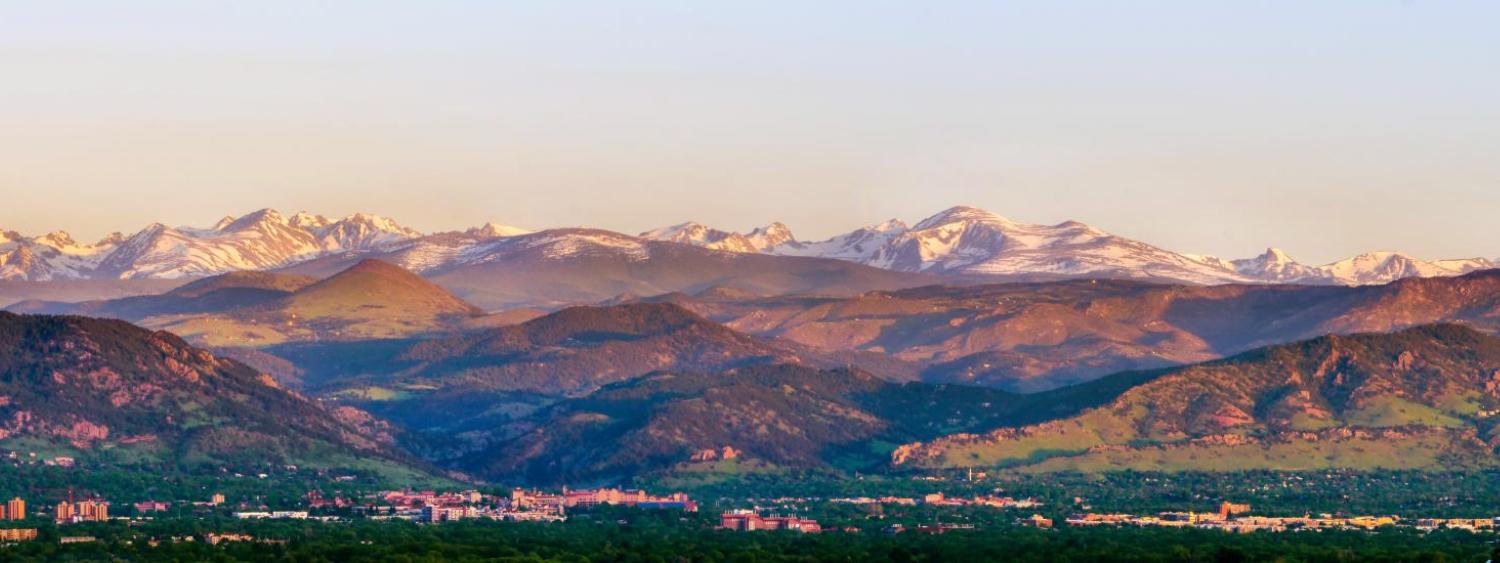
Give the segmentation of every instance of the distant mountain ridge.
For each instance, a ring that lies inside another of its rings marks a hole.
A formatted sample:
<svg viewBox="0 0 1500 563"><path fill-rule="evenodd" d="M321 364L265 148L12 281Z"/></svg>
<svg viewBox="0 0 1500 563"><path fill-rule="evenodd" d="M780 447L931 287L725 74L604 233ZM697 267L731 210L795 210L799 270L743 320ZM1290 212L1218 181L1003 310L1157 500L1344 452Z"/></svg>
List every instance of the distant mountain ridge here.
<svg viewBox="0 0 1500 563"><path fill-rule="evenodd" d="M548 259L598 258L604 252L639 259L649 256L650 243L672 243L729 253L836 259L898 272L1035 281L1083 278L1121 278L1197 284L1256 283L1336 285L1380 284L1409 277L1451 276L1500 266L1499 261L1481 258L1425 261L1397 252L1372 252L1321 266L1301 264L1274 247L1258 257L1234 260L1175 252L1111 234L1075 220L1047 226L1021 223L975 207L957 206L927 217L912 226L895 219L820 241L799 241L785 224L773 223L742 234L691 222L648 231L636 236L588 228L550 229L539 233L492 223L458 232L423 234L384 217L359 213L335 220L302 212L287 218L271 208L220 220L210 228L170 227L157 223L129 236L117 233L91 244L80 244L63 231L32 237L0 230L0 282L94 279L165 279L203 277L232 271L291 268L328 258L348 262L350 255L372 255L425 275L492 262L494 256L542 246Z"/></svg>
<svg viewBox="0 0 1500 563"><path fill-rule="evenodd" d="M325 255L353 251L369 251L425 235L385 217L358 212L338 220L303 212L287 217L272 209L263 209L238 217L224 217L209 228L169 227L159 222L128 236L117 232L91 244L79 244L63 231L30 238L14 232L0 232L0 280L43 281L74 279L165 279L200 277L241 270L269 270ZM479 236L510 236L527 232L517 228L489 224L470 231Z"/></svg>
<svg viewBox="0 0 1500 563"><path fill-rule="evenodd" d="M169 330L196 343L214 346L256 346L303 339L388 338L418 333L454 329L466 321L481 316L484 312L418 275L391 264L372 259L364 259L324 279L278 272L238 271L192 281L164 294L77 303L25 301L6 307L5 311L36 314L67 314L124 319L150 328Z"/></svg>
<svg viewBox="0 0 1500 563"><path fill-rule="evenodd" d="M975 207L957 206L933 215L910 227L895 219L819 242L797 241L781 223L778 237L753 239L767 229L758 229L747 235L713 229L694 223L642 233L643 237L691 244L730 251L835 258L899 271L945 273L1036 279L1099 277L1158 280L1199 284L1256 283L1339 285L1379 284L1409 277L1434 277L1459 275L1477 270L1500 267L1500 261L1479 258L1425 261L1397 252L1372 252L1322 266L1303 265L1274 247L1261 256L1237 260L1178 253L1113 235L1075 220L1051 225L1024 224Z"/></svg>

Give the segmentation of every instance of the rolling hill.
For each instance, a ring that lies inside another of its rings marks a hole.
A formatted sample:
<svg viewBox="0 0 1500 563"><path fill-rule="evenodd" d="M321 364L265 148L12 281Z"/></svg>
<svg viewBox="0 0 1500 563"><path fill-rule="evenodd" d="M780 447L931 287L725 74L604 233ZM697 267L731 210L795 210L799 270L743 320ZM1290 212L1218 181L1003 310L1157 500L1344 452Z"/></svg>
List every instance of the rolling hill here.
<svg viewBox="0 0 1500 563"><path fill-rule="evenodd" d="M7 311L31 314L66 314L119 319L137 322L164 315L214 314L273 301L318 281L312 277L257 271L238 271L192 281L158 295L146 295L74 303L55 301L24 301L5 307Z"/></svg>
<svg viewBox="0 0 1500 563"><path fill-rule="evenodd" d="M340 345L298 344L268 350L308 369L308 383L316 389L370 385L531 392L558 395L586 393L600 386L659 370L714 371L765 363L787 363L834 367L864 362L875 372L892 379L912 379L915 368L877 354L845 354L817 351L792 343L743 335L670 303L639 303L606 307L573 307L512 326L464 332L431 338Z"/></svg>
<svg viewBox="0 0 1500 563"><path fill-rule="evenodd" d="M137 464L165 463L189 467L260 467L270 463L295 463L312 467L377 469L392 475L411 475L413 459L394 447L394 429L353 408L327 409L277 385L274 380L242 364L193 347L171 334L146 330L121 321L68 316L35 316L0 313L0 421L0 448L70 455L86 462Z"/></svg>
<svg viewBox="0 0 1500 563"><path fill-rule="evenodd" d="M264 351L297 366L304 390L353 404L419 432L428 443L412 443L418 449L466 450L492 440L496 428L546 405L568 397L587 395L600 387L658 371L708 372L775 363L831 368L856 365L895 381L915 378L916 367L879 354L817 351L789 342L743 335L669 303L570 308L513 326L461 332L439 337L341 342L303 342L270 347ZM431 454L436 457L452 456L450 451Z"/></svg>
<svg viewBox="0 0 1500 563"><path fill-rule="evenodd" d="M1463 322L1488 333L1500 332L1500 271L1483 271L1456 277L1407 279L1380 286L1361 287L1266 285L1181 286L1122 280L1082 280L1042 283L993 284L962 287L935 286L868 293L852 297L729 297L721 293L669 294L640 300L674 302L744 333L781 338L816 348L881 352L924 366L923 380L996 386L1017 391L1035 391L1083 381L1124 370L1152 369L1216 359L1262 346L1324 335L1393 330L1437 322Z"/></svg>
<svg viewBox="0 0 1500 563"><path fill-rule="evenodd" d="M786 364L743 367L717 373L660 372L606 386L587 396L568 399L500 427L498 441L454 461L462 469L495 478L550 483L572 480L618 480L646 474L671 473L681 475L793 469L850 470L880 469L895 444L917 437L929 437L1065 417L1106 401L1153 374L1126 375L1110 381L1029 396L966 386L892 382L856 369L823 370Z"/></svg>
<svg viewBox="0 0 1500 563"><path fill-rule="evenodd" d="M200 304L205 302L230 304L201 314L165 311L138 320L144 326L172 331L192 341L211 346L257 347L289 341L326 339L341 340L397 337L453 329L483 312L417 275L387 263L367 258L327 278L310 283L311 278L286 274L254 273L280 285L281 289L199 287L200 281L181 288L189 293L180 302Z"/></svg>
<svg viewBox="0 0 1500 563"><path fill-rule="evenodd" d="M904 446L892 454L897 466L1019 466L1034 470L1185 470L1369 468L1448 468L1496 466L1495 447L1500 444L1494 416L1500 408L1500 339L1459 325L1429 325L1392 333L1321 337L1297 343L1267 347L1222 360L1170 370L1128 390L1106 404L1066 418L981 434L961 434Z"/></svg>

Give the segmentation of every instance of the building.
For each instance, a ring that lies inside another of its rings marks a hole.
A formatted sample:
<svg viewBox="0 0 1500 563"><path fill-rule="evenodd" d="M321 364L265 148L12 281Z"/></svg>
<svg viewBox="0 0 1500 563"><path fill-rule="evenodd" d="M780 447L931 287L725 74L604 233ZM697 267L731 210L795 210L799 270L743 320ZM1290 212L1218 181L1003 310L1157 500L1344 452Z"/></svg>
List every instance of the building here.
<svg viewBox="0 0 1500 563"><path fill-rule="evenodd" d="M134 508L137 513L143 514L151 512L165 512L170 510L170 504L163 501L143 501L134 504Z"/></svg>
<svg viewBox="0 0 1500 563"><path fill-rule="evenodd" d="M1053 520L1042 516L1038 514L1033 514L1032 516L1020 520L1019 523L1024 526L1039 528L1053 528Z"/></svg>
<svg viewBox="0 0 1500 563"><path fill-rule="evenodd" d="M23 499L16 497L7 502L4 509L4 519L13 521L25 519L26 509L26 504Z"/></svg>
<svg viewBox="0 0 1500 563"><path fill-rule="evenodd" d="M771 516L763 517L750 510L732 510L721 514L721 520L720 529L742 531L781 530L797 531L803 533L816 533L821 532L821 526L814 520L799 518L795 516Z"/></svg>
<svg viewBox="0 0 1500 563"><path fill-rule="evenodd" d="M537 491L527 491L521 488L517 488L512 491L511 500L512 509L554 512L561 513L566 505L567 500L565 495L557 495L544 493Z"/></svg>
<svg viewBox="0 0 1500 563"><path fill-rule="evenodd" d="M225 504L225 498L223 494L219 493L216 493L211 496L209 503L210 506L219 506Z"/></svg>
<svg viewBox="0 0 1500 563"><path fill-rule="evenodd" d="M37 529L33 528L0 529L0 541L8 542L27 541L34 540L37 536Z"/></svg>
<svg viewBox="0 0 1500 563"><path fill-rule="evenodd" d="M1250 513L1252 507L1248 504L1235 504L1225 500L1219 507L1219 515L1221 520L1226 520L1233 516Z"/></svg>
<svg viewBox="0 0 1500 563"><path fill-rule="evenodd" d="M452 521L468 518L473 518L478 516L478 511L474 506L456 505L450 505L448 506L427 506L422 509L422 520L426 522L433 523Z"/></svg>
<svg viewBox="0 0 1500 563"><path fill-rule="evenodd" d="M937 523L939 524L926 524L918 525L915 530L917 533L933 535L941 535L950 531L961 530L973 531L975 528L974 524Z"/></svg>
<svg viewBox="0 0 1500 563"><path fill-rule="evenodd" d="M644 490L624 490L607 488L605 489L570 491L565 490L563 495L565 507L587 507L601 505L619 505L655 509L681 509L695 513L698 505L684 493L679 492L664 496L655 496L647 494Z"/></svg>
<svg viewBox="0 0 1500 563"><path fill-rule="evenodd" d="M295 519L304 520L309 517L309 512L305 511L247 511L245 512L235 512L234 515L237 519L245 520L268 519Z"/></svg>
<svg viewBox="0 0 1500 563"><path fill-rule="evenodd" d="M55 521L58 523L69 523L74 521L75 511L72 503L64 501L55 506Z"/></svg>

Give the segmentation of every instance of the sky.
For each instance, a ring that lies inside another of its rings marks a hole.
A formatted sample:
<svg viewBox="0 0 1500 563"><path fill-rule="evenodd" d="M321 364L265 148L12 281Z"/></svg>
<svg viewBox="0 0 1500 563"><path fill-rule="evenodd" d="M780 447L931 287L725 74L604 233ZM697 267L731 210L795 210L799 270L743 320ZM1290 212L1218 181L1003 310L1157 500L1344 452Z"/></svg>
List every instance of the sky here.
<svg viewBox="0 0 1500 563"><path fill-rule="evenodd" d="M690 219L737 231L781 220L803 239L818 239L893 217L913 222L955 204L977 205L1018 221L1048 224L1074 219L1175 251L1243 258L1277 245L1304 262L1325 262L1371 250L1402 250L1424 258L1500 256L1500 3L1374 0L1310 2L678 2L476 1L40 2L0 0L0 228L34 235L63 228L83 240L159 222L200 226L263 207L337 215L361 211L388 215L421 231L451 230L491 221L533 228L586 225L633 233Z"/></svg>

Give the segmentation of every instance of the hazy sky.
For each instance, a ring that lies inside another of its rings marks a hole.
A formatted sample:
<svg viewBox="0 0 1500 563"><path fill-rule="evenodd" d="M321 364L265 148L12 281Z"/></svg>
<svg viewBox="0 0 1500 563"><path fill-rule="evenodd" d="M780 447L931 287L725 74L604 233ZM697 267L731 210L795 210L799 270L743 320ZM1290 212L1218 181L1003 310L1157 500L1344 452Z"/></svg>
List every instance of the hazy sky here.
<svg viewBox="0 0 1500 563"><path fill-rule="evenodd" d="M690 219L738 230L781 219L803 238L818 238L892 217L913 221L953 204L973 204L1024 222L1077 220L1178 251L1241 257L1275 244L1305 262L1323 262L1370 249L1400 249L1428 258L1500 254L1500 2L836 2L310 2L0 2L0 227L35 234L64 228L85 239L154 222L208 226L219 216L266 207L341 215L358 210L390 215L422 231L461 228L491 220L530 227L589 225L633 232Z"/></svg>

